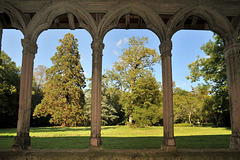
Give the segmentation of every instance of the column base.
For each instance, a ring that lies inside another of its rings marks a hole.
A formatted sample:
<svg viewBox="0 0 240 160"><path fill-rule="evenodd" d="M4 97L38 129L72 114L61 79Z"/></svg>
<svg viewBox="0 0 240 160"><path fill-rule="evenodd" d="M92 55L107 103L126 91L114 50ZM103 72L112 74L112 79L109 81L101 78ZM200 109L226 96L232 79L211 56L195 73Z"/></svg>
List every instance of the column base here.
<svg viewBox="0 0 240 160"><path fill-rule="evenodd" d="M31 149L31 138L28 133L20 133L22 134L18 134L15 138L14 141L14 145L12 146L12 150L17 151L27 150Z"/></svg>
<svg viewBox="0 0 240 160"><path fill-rule="evenodd" d="M230 143L229 148L235 150L240 150L240 137L238 136L231 136L230 141Z"/></svg>
<svg viewBox="0 0 240 160"><path fill-rule="evenodd" d="M176 149L176 147L175 138L164 138L163 136L161 148L163 151L175 151Z"/></svg>
<svg viewBox="0 0 240 160"><path fill-rule="evenodd" d="M97 150L95 151L102 150L103 149L102 144L102 142L101 137L91 137L90 140L89 146L89 150Z"/></svg>

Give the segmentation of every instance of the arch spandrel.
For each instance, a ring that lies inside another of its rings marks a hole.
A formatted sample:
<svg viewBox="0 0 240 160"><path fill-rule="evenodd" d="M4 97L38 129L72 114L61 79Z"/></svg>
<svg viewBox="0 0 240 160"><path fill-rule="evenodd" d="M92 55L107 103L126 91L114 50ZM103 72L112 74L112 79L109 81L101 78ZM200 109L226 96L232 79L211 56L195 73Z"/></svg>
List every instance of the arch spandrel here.
<svg viewBox="0 0 240 160"><path fill-rule="evenodd" d="M34 16L27 27L28 30L27 35L32 41L36 42L38 37L43 31L48 29L51 25L55 18L59 16L64 14L69 13L73 14L75 16L79 23L79 27L80 27L87 30L91 35L92 37L93 30L97 30L96 23L92 16L85 10L82 6L75 2L57 2L50 5L49 5L45 7L35 14Z"/></svg>
<svg viewBox="0 0 240 160"><path fill-rule="evenodd" d="M24 33L26 29L27 24L29 21L20 10L19 10L10 4L6 3L0 2L0 14L2 13L6 13L9 17L11 21L11 24L14 28L19 29L24 35Z"/></svg>
<svg viewBox="0 0 240 160"><path fill-rule="evenodd" d="M167 23L167 32L171 37L178 31L185 28L184 27L183 25L186 19L191 16L196 16L201 18L207 22L209 26L209 30L210 30L220 35L223 39L228 40L232 38L232 34L234 31L234 29L229 20L224 16L217 11L212 8L205 6L201 5L197 5L193 6L194 5L190 5L186 7L181 9L177 12L171 18Z"/></svg>
<svg viewBox="0 0 240 160"><path fill-rule="evenodd" d="M104 15L99 24L98 29L99 27L98 32L101 34L100 37L104 37L107 33L108 32L116 27L121 17L128 14L133 14L138 16L142 18L146 24L146 27L152 31L159 37L160 41L162 41L165 39L166 27L166 26L160 16L156 13L150 8L145 5L144 3L140 2L122 2L117 5L111 9Z"/></svg>
<svg viewBox="0 0 240 160"><path fill-rule="evenodd" d="M240 16L237 17L234 18L234 20L233 18L231 22L236 32L237 36L239 36L240 38Z"/></svg>

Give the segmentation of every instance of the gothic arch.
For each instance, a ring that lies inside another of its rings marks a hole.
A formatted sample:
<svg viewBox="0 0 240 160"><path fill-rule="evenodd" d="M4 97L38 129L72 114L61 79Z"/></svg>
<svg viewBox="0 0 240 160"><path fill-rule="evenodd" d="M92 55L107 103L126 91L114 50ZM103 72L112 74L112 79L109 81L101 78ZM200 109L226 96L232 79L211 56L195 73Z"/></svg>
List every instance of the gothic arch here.
<svg viewBox="0 0 240 160"><path fill-rule="evenodd" d="M240 36L240 16L239 16L237 17L232 20L232 24L236 31L236 33L237 35L235 36Z"/></svg>
<svg viewBox="0 0 240 160"><path fill-rule="evenodd" d="M133 14L138 16L142 18L146 24L146 27L152 31L159 37L160 41L163 41L165 38L166 27L163 21L160 16L151 9L147 7L144 3L134 2L123 2L114 7L107 12L102 19L99 24L99 29L100 37L104 37L108 31L112 30L112 29L116 28L117 24L122 16L129 14Z"/></svg>
<svg viewBox="0 0 240 160"><path fill-rule="evenodd" d="M9 17L11 21L11 24L14 28L19 29L24 35L24 32L26 28L27 25L26 25L29 20L24 17L23 13L21 11L9 4L0 2L0 13L6 13Z"/></svg>
<svg viewBox="0 0 240 160"><path fill-rule="evenodd" d="M209 7L201 5L194 5L196 6L190 5L192 6L188 6L180 10L168 21L167 25L168 31L167 31L170 36L171 36L179 30L183 29L184 26L183 26L186 19L191 16L195 16L199 17L203 19L208 23L209 27L210 30L220 35L224 40L228 40L232 39L232 37L231 32L232 34L234 30L229 20L224 16L219 13L215 10Z"/></svg>
<svg viewBox="0 0 240 160"><path fill-rule="evenodd" d="M91 34L93 30L96 30L96 24L92 16L81 6L78 3L74 2L68 2L64 1L66 2L58 2L44 8L38 12L34 16L27 27L28 30L27 35L28 39L30 39L34 42L36 42L38 37L42 31L47 30L51 25L55 18L61 15L66 13L70 13L74 15L77 19L79 23L79 27L86 29L92 36L94 35Z"/></svg>

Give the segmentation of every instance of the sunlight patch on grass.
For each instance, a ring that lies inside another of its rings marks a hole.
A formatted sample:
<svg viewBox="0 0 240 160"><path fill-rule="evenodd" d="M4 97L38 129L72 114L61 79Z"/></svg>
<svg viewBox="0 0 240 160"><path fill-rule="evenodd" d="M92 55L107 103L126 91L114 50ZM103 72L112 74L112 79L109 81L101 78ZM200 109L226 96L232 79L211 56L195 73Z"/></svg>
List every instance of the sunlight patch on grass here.
<svg viewBox="0 0 240 160"><path fill-rule="evenodd" d="M163 126L156 126L144 128L133 128L126 126L102 126L102 130L101 132L103 143L103 147L107 149L133 149L156 148L160 148L163 134ZM33 127L30 129L30 133L32 144L32 148L35 149L87 149L88 147L91 128L89 127ZM228 148L229 140L232 131L228 128L196 127L174 127L177 148ZM11 148L13 142L16 135L16 129L0 129L0 148Z"/></svg>

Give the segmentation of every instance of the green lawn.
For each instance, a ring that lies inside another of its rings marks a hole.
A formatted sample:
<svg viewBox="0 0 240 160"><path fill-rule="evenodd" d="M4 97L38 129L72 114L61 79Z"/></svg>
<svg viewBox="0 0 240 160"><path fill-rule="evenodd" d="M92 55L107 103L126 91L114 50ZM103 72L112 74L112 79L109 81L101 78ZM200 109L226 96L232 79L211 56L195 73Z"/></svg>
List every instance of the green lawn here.
<svg viewBox="0 0 240 160"><path fill-rule="evenodd" d="M129 149L156 148L160 148L161 144L161 140L163 135L163 127L134 128L132 128L125 126L107 126L102 128L102 133L103 147L106 149ZM44 149L42 148L51 149L84 149L88 148L90 131L90 127L68 127L64 128L58 127L40 127L34 128L34 127L30 129L30 134L32 142L32 149ZM176 144L178 148L228 148L229 141L231 130L227 128L198 127L175 127ZM16 136L16 129L0 129L0 148L11 148L14 140L14 136Z"/></svg>

